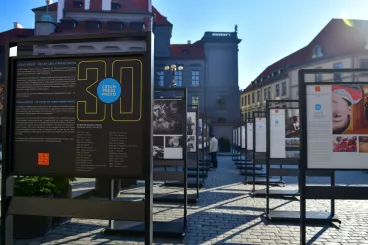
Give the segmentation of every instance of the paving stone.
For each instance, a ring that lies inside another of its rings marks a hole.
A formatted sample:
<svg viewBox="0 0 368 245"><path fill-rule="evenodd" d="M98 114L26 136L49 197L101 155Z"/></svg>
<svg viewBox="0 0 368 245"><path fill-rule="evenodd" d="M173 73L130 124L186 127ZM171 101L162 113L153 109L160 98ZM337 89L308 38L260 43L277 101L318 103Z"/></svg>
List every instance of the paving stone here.
<svg viewBox="0 0 368 245"><path fill-rule="evenodd" d="M266 224L263 215L266 204L264 198L254 198L250 196L252 185L243 185L244 176L241 176L229 157L219 157L219 169L210 171L204 188L200 190L200 202L193 206L188 206L188 227L185 240L154 238L155 244L184 244L188 245L221 244L299 244L299 224ZM313 240L312 245L319 245L368 244L368 202L358 200L335 200L336 214L342 222L340 229L324 226L307 226L307 240ZM109 223L105 220L73 219L70 223L57 227L49 234L43 238L28 240L17 241L13 244L27 244L31 245L44 244L58 244L93 245L102 244L107 245L144 244L143 239L134 237L102 237L101 232ZM177 204L158 204L154 203L154 221L183 221L183 205ZM368 185L368 174L360 172L336 172L336 184L351 184ZM297 200L271 199L270 207L280 210L299 210L300 202ZM313 211L330 211L330 200L307 200L307 209ZM120 194L120 199L141 196L145 193L140 182L138 188L123 190ZM154 182L154 193L163 194L172 192L183 193L180 188L166 187L160 187ZM286 187L272 187L272 189L297 189L296 177L285 177ZM328 185L328 178L308 178L308 183ZM195 189L188 189L188 194L195 193ZM266 187L257 185L255 189L263 189Z"/></svg>

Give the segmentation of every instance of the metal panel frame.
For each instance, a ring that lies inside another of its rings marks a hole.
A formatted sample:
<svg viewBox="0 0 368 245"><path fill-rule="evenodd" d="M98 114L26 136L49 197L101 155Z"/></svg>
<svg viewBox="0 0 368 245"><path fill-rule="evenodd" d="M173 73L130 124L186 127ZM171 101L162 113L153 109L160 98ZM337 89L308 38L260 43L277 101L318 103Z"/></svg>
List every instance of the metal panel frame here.
<svg viewBox="0 0 368 245"><path fill-rule="evenodd" d="M313 170L328 171L363 171L367 169L316 169L308 168L307 164L308 160L307 149L307 139L308 135L307 120L307 114L306 116L307 107L306 86L318 85L348 84L345 82L336 83L332 82L305 82L305 75L325 74L344 73L353 73L352 80L354 81L347 83L349 84L368 85L368 82L359 82L355 81L355 73L364 73L368 72L368 69L351 68L353 69L300 69L298 73L299 87L299 98L300 114L301 136L300 175L299 173L300 193L300 245L306 245L306 199L310 198L317 199L330 199L334 202L335 199L343 199L347 200L351 199L368 200L368 187L346 187L334 186L330 187L320 186L306 186L306 179L307 171ZM335 211L334 208L331 212L333 217Z"/></svg>
<svg viewBox="0 0 368 245"><path fill-rule="evenodd" d="M75 36L30 38L18 40L8 41L5 46L5 92L3 125L3 153L2 176L1 211L1 244L8 245L13 245L13 215L18 214L63 216L83 218L102 219L104 216L106 220L114 216L121 218L134 219L143 218L145 233L145 244L152 244L153 240L152 181L152 150L144 152L143 162L145 162L142 176L130 176L129 178L134 178L138 177L145 180L145 201L138 205L125 202L121 202L82 200L60 199L62 200L26 197L13 197L12 159L11 155L12 151L13 134L14 106L15 84L12 82L14 69L13 64L14 60L27 59L38 59L76 57L106 57L111 56L136 54L145 55L147 64L145 72L147 75L148 85L150 88L147 93L143 95L147 100L143 105L143 109L149 122L144 122L143 133L146 137L143 143L143 149L152 149L152 106L153 90L154 40L152 32L138 32L136 33L85 35ZM145 52L128 53L122 53L66 55L18 57L9 57L9 53L10 47L14 47L21 44L31 45L57 43L90 42L97 41L101 42L112 41L118 41L123 39L134 40L144 40L147 44L147 48ZM140 213L145 214L132 218L128 213ZM110 178L122 177L127 178L127 176L107 176ZM96 212L97 209L106 210L106 212ZM126 214L120 215L122 209L125 210ZM87 177L79 173L77 177ZM31 208L36 205L37 209ZM59 208L62 204L63 208Z"/></svg>

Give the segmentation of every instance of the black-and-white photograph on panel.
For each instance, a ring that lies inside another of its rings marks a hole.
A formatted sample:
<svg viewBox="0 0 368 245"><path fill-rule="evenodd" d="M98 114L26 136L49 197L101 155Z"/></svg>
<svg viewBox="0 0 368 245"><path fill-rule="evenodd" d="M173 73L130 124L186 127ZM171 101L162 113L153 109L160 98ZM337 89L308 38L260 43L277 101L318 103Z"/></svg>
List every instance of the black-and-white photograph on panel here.
<svg viewBox="0 0 368 245"><path fill-rule="evenodd" d="M190 135L192 136L187 136L187 151L190 152L196 152L196 143L195 136L194 136Z"/></svg>
<svg viewBox="0 0 368 245"><path fill-rule="evenodd" d="M185 113L186 113L184 100L178 99L155 99L153 107L153 155L154 159L183 159L183 154L184 144L186 144L186 139L183 139L183 132L185 124Z"/></svg>
<svg viewBox="0 0 368 245"><path fill-rule="evenodd" d="M187 136L196 136L196 112L187 112Z"/></svg>
<svg viewBox="0 0 368 245"><path fill-rule="evenodd" d="M164 99L157 99L154 101L153 112L153 135L182 135L184 119L183 115L184 109L184 100Z"/></svg>
<svg viewBox="0 0 368 245"><path fill-rule="evenodd" d="M196 133L197 127L197 122L196 118L197 116L196 112L187 112L187 152L196 152L196 137L197 131Z"/></svg>
<svg viewBox="0 0 368 245"><path fill-rule="evenodd" d="M183 141L183 137L181 136L165 136L165 144L164 155L164 159L182 159L183 157L183 150L185 142Z"/></svg>

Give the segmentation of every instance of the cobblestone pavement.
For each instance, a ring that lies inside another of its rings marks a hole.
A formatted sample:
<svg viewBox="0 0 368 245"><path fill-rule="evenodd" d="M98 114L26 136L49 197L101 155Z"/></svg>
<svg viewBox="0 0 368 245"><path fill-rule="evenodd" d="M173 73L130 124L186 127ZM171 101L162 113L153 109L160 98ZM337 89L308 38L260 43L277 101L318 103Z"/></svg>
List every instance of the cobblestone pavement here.
<svg viewBox="0 0 368 245"><path fill-rule="evenodd" d="M251 186L247 186L242 183L244 177L240 176L230 157L219 157L219 168L210 172L205 187L201 191L199 204L188 206L188 228L186 236L183 240L165 240L155 239L155 244L244 244L299 244L299 224L268 224L263 216L263 211L265 207L265 198L250 198ZM368 244L368 201L336 201L336 213L342 222L341 227L308 226L307 231L307 237L311 244L321 245L350 244ZM73 219L71 223L55 228L51 233L44 237L30 241L17 241L16 244L89 244L93 245L102 244L143 244L142 239L125 237L103 237L100 232L109 223L106 221ZM169 221L180 221L183 214L182 207L178 205L166 204L154 204L154 220ZM345 175L338 173L336 179L339 184L368 184L368 174L356 172ZM271 208L278 207L279 210L298 210L299 204L297 199L272 199ZM323 201L307 200L308 210L328 211L330 202ZM142 192L138 187L121 193L124 198L138 197ZM289 189L296 188L295 178L288 178L286 187L276 187ZM161 188L155 187L155 193L170 192L178 189L172 188ZM261 189L265 186L257 186L257 189ZM318 181L322 184L327 181Z"/></svg>

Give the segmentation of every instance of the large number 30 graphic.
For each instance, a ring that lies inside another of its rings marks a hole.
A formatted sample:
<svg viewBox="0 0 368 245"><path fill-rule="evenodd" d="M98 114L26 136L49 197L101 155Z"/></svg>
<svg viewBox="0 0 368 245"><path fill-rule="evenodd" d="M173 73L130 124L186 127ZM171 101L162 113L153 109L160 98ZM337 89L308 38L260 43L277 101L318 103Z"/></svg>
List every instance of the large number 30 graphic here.
<svg viewBox="0 0 368 245"><path fill-rule="evenodd" d="M113 61L111 66L112 72L112 77L118 81L122 88L122 92L120 98L110 105L105 104L99 100L95 92L91 91L93 87L95 90L98 82L107 77L107 67L106 62L101 60L89 61L83 61L78 64L78 81L93 81L85 90L88 99L77 102L77 117L78 121L87 122L103 122L106 118L107 106L111 106L111 120L117 122L135 122L140 121L142 114L143 79L142 74L142 62L137 59L128 59L124 60L117 60Z"/></svg>

